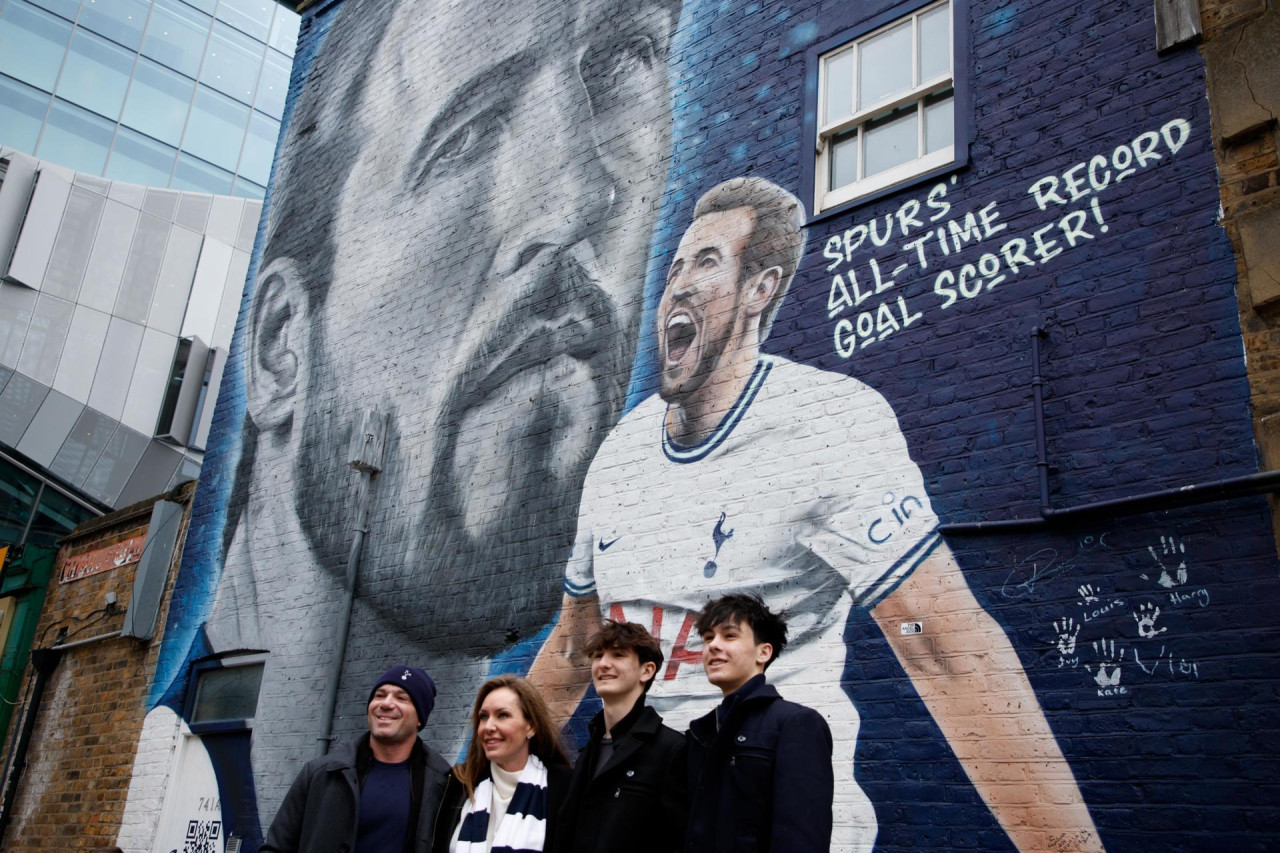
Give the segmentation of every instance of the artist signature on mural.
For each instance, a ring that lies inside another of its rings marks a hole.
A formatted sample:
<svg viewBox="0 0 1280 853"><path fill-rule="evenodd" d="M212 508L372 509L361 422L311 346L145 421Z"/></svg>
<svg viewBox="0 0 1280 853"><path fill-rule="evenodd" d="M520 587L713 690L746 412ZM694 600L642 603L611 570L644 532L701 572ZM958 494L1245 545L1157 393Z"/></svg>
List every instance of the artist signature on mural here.
<svg viewBox="0 0 1280 853"><path fill-rule="evenodd" d="M1000 595L1005 598L1016 600L1030 597L1035 594L1037 585L1051 577L1068 574L1077 567L1078 560L1096 550L1111 550L1107 540L1108 532L1096 535L1090 534L1082 536L1077 540L1077 553L1064 559L1056 549L1047 547L1038 550L1024 558L1018 559L1000 587ZM1086 587L1080 587L1081 595L1088 598L1083 591Z"/></svg>

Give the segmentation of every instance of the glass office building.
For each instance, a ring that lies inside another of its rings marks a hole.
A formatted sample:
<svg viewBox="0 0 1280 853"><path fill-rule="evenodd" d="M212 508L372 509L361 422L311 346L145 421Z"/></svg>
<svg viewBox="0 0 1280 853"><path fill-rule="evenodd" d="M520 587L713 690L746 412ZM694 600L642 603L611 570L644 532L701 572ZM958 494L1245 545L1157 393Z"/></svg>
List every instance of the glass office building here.
<svg viewBox="0 0 1280 853"><path fill-rule="evenodd" d="M43 160L120 182L262 199L282 116L299 24L298 14L272 0L0 0L0 143Z"/></svg>

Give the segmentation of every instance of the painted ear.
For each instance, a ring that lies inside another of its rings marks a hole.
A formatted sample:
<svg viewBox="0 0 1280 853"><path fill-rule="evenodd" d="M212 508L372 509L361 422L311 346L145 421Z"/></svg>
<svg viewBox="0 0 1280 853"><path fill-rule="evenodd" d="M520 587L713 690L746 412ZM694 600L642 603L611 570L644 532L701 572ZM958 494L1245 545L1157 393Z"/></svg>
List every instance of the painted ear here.
<svg viewBox="0 0 1280 853"><path fill-rule="evenodd" d="M249 336L248 406L250 418L261 431L277 431L287 426L298 409L302 374L309 364L309 346L310 306L298 267L290 258L280 258L271 262L259 275L251 313Z"/></svg>
<svg viewBox="0 0 1280 853"><path fill-rule="evenodd" d="M763 315L768 309L781 284L783 273L781 267L773 266L762 271L749 281L746 296L746 306L749 316L758 317Z"/></svg>

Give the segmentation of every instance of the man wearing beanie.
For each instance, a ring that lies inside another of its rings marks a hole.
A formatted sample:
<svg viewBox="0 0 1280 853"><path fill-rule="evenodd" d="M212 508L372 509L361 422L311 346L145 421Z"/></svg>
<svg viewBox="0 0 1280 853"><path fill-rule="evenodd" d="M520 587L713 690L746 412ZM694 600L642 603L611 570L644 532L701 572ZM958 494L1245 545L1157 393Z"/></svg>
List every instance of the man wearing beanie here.
<svg viewBox="0 0 1280 853"><path fill-rule="evenodd" d="M328 755L309 761L294 781L270 827L259 853L416 853L430 849L436 815L451 767L436 751L425 745L417 735L430 715L436 697L436 685L423 670L410 666L394 666L382 674L371 689L367 709L368 735L333 749Z"/></svg>

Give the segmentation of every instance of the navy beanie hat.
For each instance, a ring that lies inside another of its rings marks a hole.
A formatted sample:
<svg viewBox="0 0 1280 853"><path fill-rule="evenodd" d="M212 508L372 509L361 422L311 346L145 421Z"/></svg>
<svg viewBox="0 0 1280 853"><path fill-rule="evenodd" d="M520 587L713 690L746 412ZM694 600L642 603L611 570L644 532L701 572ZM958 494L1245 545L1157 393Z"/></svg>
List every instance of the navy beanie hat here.
<svg viewBox="0 0 1280 853"><path fill-rule="evenodd" d="M437 690L434 682L428 674L420 668L404 665L391 667L382 674L370 690L368 702L372 701L374 694L381 685L390 684L402 688L409 694L418 716L418 730L422 729L433 709Z"/></svg>

